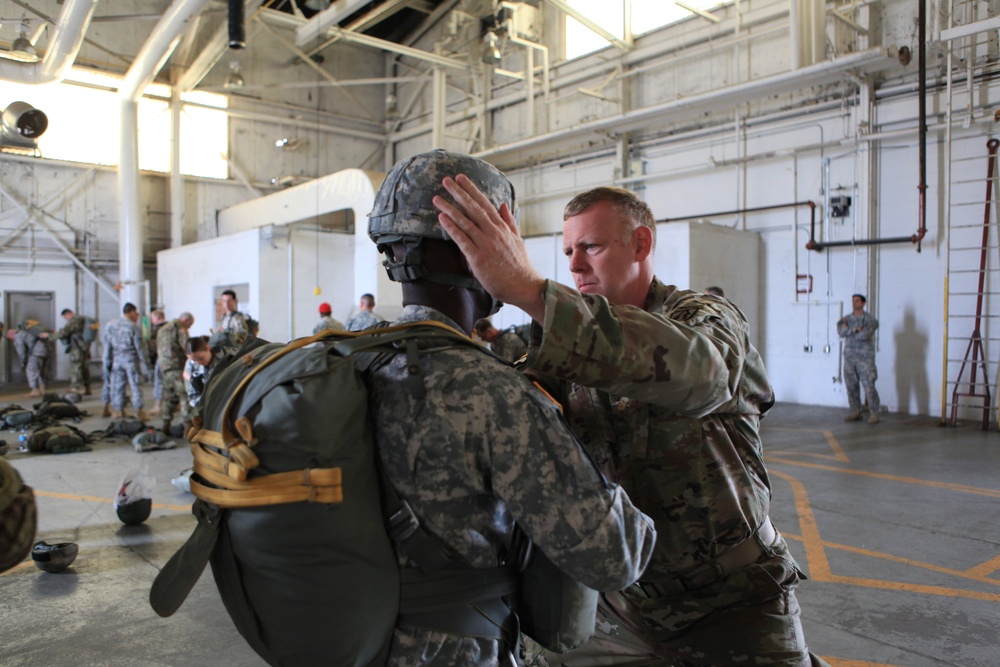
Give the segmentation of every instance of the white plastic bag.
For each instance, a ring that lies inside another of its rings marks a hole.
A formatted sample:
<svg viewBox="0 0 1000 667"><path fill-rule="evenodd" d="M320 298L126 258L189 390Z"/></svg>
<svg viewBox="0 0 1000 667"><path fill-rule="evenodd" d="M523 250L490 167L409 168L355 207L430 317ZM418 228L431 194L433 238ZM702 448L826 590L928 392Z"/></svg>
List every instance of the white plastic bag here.
<svg viewBox="0 0 1000 667"><path fill-rule="evenodd" d="M144 464L129 469L118 487L114 502L115 509L122 505L126 505L142 499L151 498L152 492L156 485L156 479L148 472L148 465Z"/></svg>

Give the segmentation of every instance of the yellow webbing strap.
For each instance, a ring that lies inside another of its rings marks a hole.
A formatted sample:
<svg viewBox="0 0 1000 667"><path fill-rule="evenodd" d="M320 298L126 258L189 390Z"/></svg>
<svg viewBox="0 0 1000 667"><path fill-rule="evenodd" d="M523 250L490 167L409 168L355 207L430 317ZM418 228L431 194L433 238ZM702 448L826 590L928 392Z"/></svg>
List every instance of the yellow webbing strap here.
<svg viewBox="0 0 1000 667"><path fill-rule="evenodd" d="M423 321L365 331L353 332L325 330L313 336L295 340L262 361L242 379L230 396L224 409L221 432L200 428L192 428L187 435L191 441L194 458L194 471L201 479L220 488L212 488L192 479L190 484L192 492L199 498L225 508L244 508L305 501L327 503L338 503L343 501L342 468L308 469L271 474L248 479L248 473L259 465L259 460L251 449L256 443L252 433L252 424L245 418L238 419L236 434L230 424L233 406L250 381L262 370L289 353L330 337L351 338L375 333L379 335L400 333L418 327L437 328L467 338L465 334L445 324L432 321ZM253 360L248 354L244 363L249 363Z"/></svg>

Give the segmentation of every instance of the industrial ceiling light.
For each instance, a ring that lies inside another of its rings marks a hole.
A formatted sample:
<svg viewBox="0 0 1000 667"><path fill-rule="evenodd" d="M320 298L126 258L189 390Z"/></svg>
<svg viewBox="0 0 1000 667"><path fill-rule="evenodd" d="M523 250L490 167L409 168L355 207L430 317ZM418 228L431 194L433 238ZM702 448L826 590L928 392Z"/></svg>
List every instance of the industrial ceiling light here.
<svg viewBox="0 0 1000 667"><path fill-rule="evenodd" d="M35 47L27 37L27 22L23 22L21 26L20 34L11 45L9 55L13 56L15 59L27 62L37 62L39 58Z"/></svg>
<svg viewBox="0 0 1000 667"><path fill-rule="evenodd" d="M230 71L224 83L223 87L230 90L243 88L245 85L245 81L240 71L240 66L238 61L234 60L230 62Z"/></svg>
<svg viewBox="0 0 1000 667"><path fill-rule="evenodd" d="M304 4L305 8L312 10L317 12L325 10L329 7L331 3L330 0L307 0Z"/></svg>
<svg viewBox="0 0 1000 667"><path fill-rule="evenodd" d="M502 54L499 45L499 40L497 34L492 30L487 32L483 39L483 46L482 63L489 65L496 65L500 63L502 58Z"/></svg>
<svg viewBox="0 0 1000 667"><path fill-rule="evenodd" d="M300 140L295 137L283 137L275 141L275 146L285 151L295 151L300 145Z"/></svg>
<svg viewBox="0 0 1000 667"><path fill-rule="evenodd" d="M396 94L390 93L386 97L386 105L385 116L387 121L395 121L399 119L400 115Z"/></svg>

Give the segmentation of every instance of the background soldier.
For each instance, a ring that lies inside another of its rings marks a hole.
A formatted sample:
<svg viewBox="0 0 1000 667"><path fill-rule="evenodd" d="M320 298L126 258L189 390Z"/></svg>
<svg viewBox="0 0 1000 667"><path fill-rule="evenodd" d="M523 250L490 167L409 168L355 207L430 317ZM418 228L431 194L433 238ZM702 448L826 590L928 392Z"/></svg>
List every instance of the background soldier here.
<svg viewBox="0 0 1000 667"><path fill-rule="evenodd" d="M594 637L585 647L549 661L564 665L651 664L720 667L752 664L791 667L827 664L807 650L794 589L803 575L768 517L771 493L759 430L760 418L775 402L763 363L748 339L748 325L742 313L728 301L663 284L653 275L654 219L648 205L627 189L600 187L574 197L564 209L564 248L577 290L543 279L534 268L509 212L488 201L468 178L445 178L444 185L462 209L440 196L435 199L445 231L461 246L477 278L496 297L527 312L533 320L528 369L556 377L552 387L564 397L568 420L598 463L624 485L637 504L656 521L658 539L653 558L637 586L604 597Z"/></svg>
<svg viewBox="0 0 1000 667"><path fill-rule="evenodd" d="M222 293L221 300L225 311L218 330L227 333L227 345L238 348L252 332L246 315L237 310L238 302L236 294L233 290L227 289Z"/></svg>
<svg viewBox="0 0 1000 667"><path fill-rule="evenodd" d="M361 331L373 327L384 319L374 313L375 299L371 293L365 293L360 298L358 308L358 312L348 319L346 327L348 331Z"/></svg>
<svg viewBox="0 0 1000 667"><path fill-rule="evenodd" d="M20 328L7 330L6 337L13 342L14 349L18 357L30 388L29 396L43 396L46 388L44 376L45 363L48 356L48 350L46 343L49 333L44 331L36 332Z"/></svg>
<svg viewBox="0 0 1000 667"><path fill-rule="evenodd" d="M194 321L194 317L188 312L184 312L176 319L166 323L159 329L157 337L158 364L163 376L162 396L160 402L160 411L163 422L162 429L164 434L170 435L170 427L174 412L179 411L182 421L189 421L189 412L183 375L186 358L185 350L188 337L188 332Z"/></svg>
<svg viewBox="0 0 1000 667"><path fill-rule="evenodd" d="M594 589L614 590L627 584L641 573L655 537L647 518L636 510L618 486L608 486L562 422L557 407L520 374L472 346L436 344L418 357L420 373L414 376L408 354L400 354L374 374L370 382L376 440L387 478L429 531L442 540L465 568L494 569L511 546L515 522L559 568ZM398 163L384 180L369 218L369 235L383 254L391 279L402 282L404 309L397 323L432 320L468 333L477 318L490 314L496 301L473 280L456 245L443 239L431 203L443 174L470 173L498 205L514 206L514 189L498 170L475 158L437 150ZM447 609L453 628L440 630L439 616L399 618L388 664L408 666L513 665L518 623L502 599L492 599ZM492 635L455 630L454 620L481 621L485 614L496 622ZM404 579L417 569L397 548ZM422 391L412 391L415 376L422 382Z"/></svg>
<svg viewBox="0 0 1000 667"><path fill-rule="evenodd" d="M91 394L90 360L91 358L90 343L84 339L84 330L89 324L84 316L78 316L70 309L65 309L60 313L67 323L55 336L66 345L66 351L69 355L71 387L74 391L87 395Z"/></svg>
<svg viewBox="0 0 1000 667"><path fill-rule="evenodd" d="M159 413L160 409L159 403L162 398L162 391L163 377L158 363L157 336L159 330L166 322L165 312L161 309L157 308L150 313L149 320L149 339L147 342L147 350L148 358L153 369L153 390L154 406L149 412L153 414Z"/></svg>
<svg viewBox="0 0 1000 667"><path fill-rule="evenodd" d="M199 404L207 382L212 372L219 363L221 355L211 348L208 337L204 336L197 336L188 339L185 348L187 359L184 369L184 379L190 412L194 413Z"/></svg>
<svg viewBox="0 0 1000 667"><path fill-rule="evenodd" d="M329 303L324 302L319 305L319 312L321 319L318 324L314 327L313 334L317 334L324 330L330 329L335 330L344 330L344 325L331 316L332 309Z"/></svg>
<svg viewBox="0 0 1000 667"><path fill-rule="evenodd" d="M484 318L476 322L475 329L478 336L483 340L490 344L491 351L498 356L512 363L524 356L527 350L527 343L522 332L527 326L520 327L512 326L502 332L492 325L490 319Z"/></svg>
<svg viewBox="0 0 1000 667"><path fill-rule="evenodd" d="M105 383L108 388L105 411L109 416L118 417L124 416L125 391L126 383L130 386L134 405L139 419L145 421L147 417L143 408L144 404L140 383L139 368L141 367L143 375L151 380L152 376L138 324L139 315L134 304L126 303L123 308L123 317L112 321L106 328L103 338L104 349L103 366L105 373ZM109 412L107 402L112 406Z"/></svg>
<svg viewBox="0 0 1000 667"><path fill-rule="evenodd" d="M864 389L869 411L868 423L879 424L880 399L875 386L877 375L873 337L878 327L878 320L865 311L866 297L860 294L853 294L852 299L853 312L837 321L838 336L845 339L843 355L844 367L844 380L848 395L850 412L844 421L858 421L862 419L859 382Z"/></svg>

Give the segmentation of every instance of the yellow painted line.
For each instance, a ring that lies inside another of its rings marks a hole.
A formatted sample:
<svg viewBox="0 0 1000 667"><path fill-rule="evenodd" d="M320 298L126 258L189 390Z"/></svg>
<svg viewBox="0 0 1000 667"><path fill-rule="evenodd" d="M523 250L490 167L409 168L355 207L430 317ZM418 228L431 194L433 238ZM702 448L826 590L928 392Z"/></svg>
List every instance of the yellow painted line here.
<svg viewBox="0 0 1000 667"><path fill-rule="evenodd" d="M932 595L1000 602L1000 594L987 593L937 586L923 585L838 575L832 573L825 551L824 544L819 532L804 485L795 478L779 471L772 471L772 473L788 482L792 488L793 494L802 532L801 538L806 552L810 578L817 581L888 590L902 591Z"/></svg>
<svg viewBox="0 0 1000 667"><path fill-rule="evenodd" d="M1000 498L1000 489L994 489L927 480L916 478L885 474L805 462L769 456L765 456L765 461L769 463L776 463L818 469L891 481L978 495Z"/></svg>
<svg viewBox="0 0 1000 667"><path fill-rule="evenodd" d="M966 571L967 574L971 576L984 576L999 569L1000 569L1000 555L997 556L987 561Z"/></svg>
<svg viewBox="0 0 1000 667"><path fill-rule="evenodd" d="M99 497L83 495L61 493L55 492L41 491L34 489L35 496L72 500L99 502L113 504L114 500L106 497ZM151 504L153 508L180 511L191 511L191 505L178 505L155 503Z"/></svg>
<svg viewBox="0 0 1000 667"><path fill-rule="evenodd" d="M8 570L4 572L0 573L0 577L7 576L19 571L31 568L31 569L35 569L33 560L26 560Z"/></svg>
<svg viewBox="0 0 1000 667"><path fill-rule="evenodd" d="M809 453L805 452L772 451L769 453L793 454L816 457L818 458L831 459L843 462L848 463L849 459L839 442L830 430L822 429L808 429L782 428L771 428L767 430L793 432L814 433L818 432L823 435L827 443L834 452L833 456L822 454Z"/></svg>
<svg viewBox="0 0 1000 667"><path fill-rule="evenodd" d="M890 554L865 549L848 545L823 541L823 547L840 550L920 568L993 585L1000 586L1000 581L986 576L982 573L975 571L983 565L967 570L957 570ZM802 540L801 536L782 532L784 537L798 541Z"/></svg>

